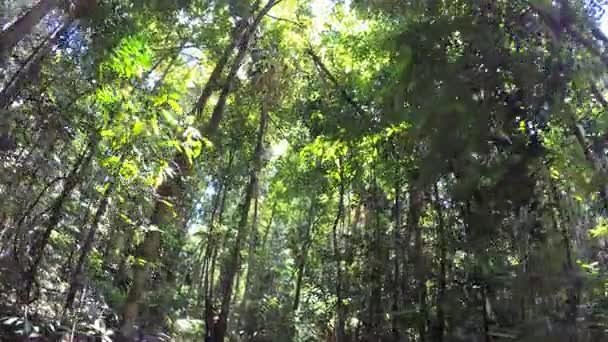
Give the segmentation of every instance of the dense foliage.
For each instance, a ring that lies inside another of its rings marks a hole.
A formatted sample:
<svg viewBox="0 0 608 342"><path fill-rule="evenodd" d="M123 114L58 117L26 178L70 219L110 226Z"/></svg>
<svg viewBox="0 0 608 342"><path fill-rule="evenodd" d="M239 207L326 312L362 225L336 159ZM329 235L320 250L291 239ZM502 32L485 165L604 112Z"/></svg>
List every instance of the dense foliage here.
<svg viewBox="0 0 608 342"><path fill-rule="evenodd" d="M163 339L179 341L541 341L596 342L608 340L608 106L605 70L608 65L608 39L600 28L605 5L599 0L81 0L1 0L0 5L0 217L0 340L129 341Z"/></svg>

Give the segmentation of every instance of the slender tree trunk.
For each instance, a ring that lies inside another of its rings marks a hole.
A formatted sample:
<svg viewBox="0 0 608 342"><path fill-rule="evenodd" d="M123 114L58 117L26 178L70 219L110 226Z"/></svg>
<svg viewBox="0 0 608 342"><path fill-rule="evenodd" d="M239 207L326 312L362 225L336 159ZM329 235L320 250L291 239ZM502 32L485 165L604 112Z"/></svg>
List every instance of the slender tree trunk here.
<svg viewBox="0 0 608 342"><path fill-rule="evenodd" d="M91 226L82 247L80 256L73 270L69 288L67 293L65 306L64 307L64 316L70 310L71 310L74 300L79 289L82 285L82 274L84 265L87 260L94 243L99 223L106 211L109 203L109 199L114 190L117 182L113 179L110 183L104 194L100 204L95 214L91 223ZM119 169L119 171L126 155L122 154Z"/></svg>
<svg viewBox="0 0 608 342"><path fill-rule="evenodd" d="M437 218L437 231L439 247L439 273L437 283L437 300L436 304L437 310L437 319L433 341L436 342L443 342L445 331L445 316L444 307L446 284L447 256L447 243L442 206L437 184L435 185L434 192L435 201L434 201Z"/></svg>
<svg viewBox="0 0 608 342"><path fill-rule="evenodd" d="M581 280L577 278L576 269L573 259L571 241L571 235L568 222L562 226L560 219L560 203L557 186L553 182L551 185L552 207L552 213L551 217L556 230L561 233L564 246L565 258L564 269L565 277L569 283L566 289L567 296L565 317L566 319L568 339L569 342L576 342L578 338L577 322L578 312L578 307L580 303L580 297L582 285Z"/></svg>
<svg viewBox="0 0 608 342"><path fill-rule="evenodd" d="M272 229L272 226L276 213L277 202L274 202L271 210L270 217L267 224L262 238L261 245L261 250L266 250L266 246L268 239L268 237Z"/></svg>
<svg viewBox="0 0 608 342"><path fill-rule="evenodd" d="M224 176L220 180L217 192L214 198L211 214L208 221L209 223L209 228L206 241L202 239L199 245L199 250L195 259L195 263L192 274L192 286L193 292L198 296L195 298L199 299L206 297L206 290L201 293L200 286L205 287L203 283L207 278L210 262L210 257L215 246L214 227L215 229L215 217L223 195L224 189Z"/></svg>
<svg viewBox="0 0 608 342"><path fill-rule="evenodd" d="M369 233L368 272L367 279L369 279L370 292L368 300L368 319L372 340L378 340L383 333L383 327L382 326L384 318L383 292L384 276L386 272L385 266L387 263L385 249L382 244L384 235L381 229L380 220L380 212L382 209L380 188L374 175L373 182L366 203L366 228Z"/></svg>
<svg viewBox="0 0 608 342"><path fill-rule="evenodd" d="M262 8L249 27L244 33L238 45L239 47L237 54L230 70L222 86L218 100L207 125L202 131L210 135L209 132L213 132L217 130L222 119L224 109L226 104L227 98L231 91L238 71L249 49L251 39L264 16L277 4L283 0L269 0L267 4ZM199 106L197 103L197 109Z"/></svg>
<svg viewBox="0 0 608 342"><path fill-rule="evenodd" d="M71 276L73 267L72 266L75 255L79 250L81 246L80 242L84 240L86 233L86 229L88 225L91 212L91 208L93 203L92 201L88 203L85 215L79 228L78 234L74 236L74 242L67 259L65 263L64 269L68 271Z"/></svg>
<svg viewBox="0 0 608 342"><path fill-rule="evenodd" d="M245 39L244 34L247 30L247 23L245 18L237 23L231 35L231 39L229 44L224 51L223 54L218 61L209 77L209 79L202 91L194 107L194 112L197 116L197 120L203 120L202 116L209 99L214 91L218 88L221 75L227 64L235 48L241 42ZM218 120L218 126L220 121Z"/></svg>
<svg viewBox="0 0 608 342"><path fill-rule="evenodd" d="M487 294L487 285L484 280L484 283L480 288L481 296L482 313L484 340L486 342L492 342L492 339L489 333L489 316L487 302L488 301Z"/></svg>
<svg viewBox="0 0 608 342"><path fill-rule="evenodd" d="M41 0L27 11L5 30L0 33L0 54L5 56L22 40L27 36L40 21L45 16L54 8L59 4L59 0Z"/></svg>
<svg viewBox="0 0 608 342"><path fill-rule="evenodd" d="M125 231L122 233L126 235L123 244L119 254L121 257L118 264L116 273L116 277L114 279L114 285L120 288L128 277L127 270L127 261L132 251L132 245L135 233L133 227L127 227Z"/></svg>
<svg viewBox="0 0 608 342"><path fill-rule="evenodd" d="M332 228L332 241L334 257L336 265L336 282L335 286L336 302L336 311L337 319L335 331L336 337L336 342L345 342L345 312L343 304L342 263L342 255L340 248L338 234L338 226L344 214L344 207L345 185L344 175L342 171L340 171L339 200L337 213Z"/></svg>
<svg viewBox="0 0 608 342"><path fill-rule="evenodd" d="M245 279L244 296L243 301L245 302L249 296L250 289L251 283L251 279L255 271L256 257L256 253L258 248L259 240L258 228L259 202L259 195L258 190L256 188L254 198L254 207L250 234L249 239L248 257L247 264L246 274Z"/></svg>
<svg viewBox="0 0 608 342"><path fill-rule="evenodd" d="M419 316L418 330L419 340L422 342L426 341L426 287L425 283L426 279L424 265L422 243L422 234L420 224L420 219L423 203L423 193L419 190L415 184L412 184L410 191L410 206L407 221L408 227L414 234L414 247L411 251L412 254L410 258L414 264L414 275L416 283L415 289L419 308Z"/></svg>
<svg viewBox="0 0 608 342"><path fill-rule="evenodd" d="M62 191L58 198L52 204L49 218L45 226L46 227L42 234L34 244L31 253L33 260L25 276L25 300L29 301L32 288L36 278L38 269L43 258L45 249L48 244L51 234L56 228L63 216L63 206L81 180L82 171L88 166L97 148L97 137L92 137L85 151L74 166L70 173L66 178Z"/></svg>
<svg viewBox="0 0 608 342"><path fill-rule="evenodd" d="M400 264L403 260L403 252L405 248L401 231L402 227L402 219L401 212L402 208L401 199L401 187L399 179L395 185L394 219L394 228L393 237L395 245L394 250L395 248L393 267L393 296L392 311L393 311L391 319L392 328L393 342L400 342L404 327L401 317L402 315L401 298L404 294L401 291L400 281L402 281Z"/></svg>
<svg viewBox="0 0 608 342"><path fill-rule="evenodd" d="M301 290L304 275L307 261L309 248L312 242L312 233L314 222L314 207L315 201L314 196L311 196L309 209L308 216L308 222L306 226L303 238L304 242L301 249L298 254L296 286L295 288L293 305L292 309L294 313L299 309Z"/></svg>
<svg viewBox="0 0 608 342"><path fill-rule="evenodd" d="M246 269L245 282L244 291L239 310L239 318L237 323L237 327L243 328L247 333L251 332L246 330L251 326L250 322L252 321L250 313L251 307L250 303L251 293L251 279L255 273L256 255L258 247L258 242L259 238L257 229L257 225L259 204L259 187L256 187L254 197L254 209L249 240L248 257Z"/></svg>
<svg viewBox="0 0 608 342"><path fill-rule="evenodd" d="M214 307L214 285L216 266L218 251L221 244L219 241L215 241L211 256L211 261L210 268L206 275L204 289L205 296L204 313L206 333L206 338L212 338L214 325L215 308ZM224 192L222 197L218 214L218 226L222 226L223 222L224 212L227 195L229 190L228 182L224 188Z"/></svg>
<svg viewBox="0 0 608 342"><path fill-rule="evenodd" d="M212 336L212 341L217 342L223 342L226 335L228 319L230 312L230 305L233 292L234 282L236 276L240 268L241 258L241 245L245 237L250 206L259 181L259 174L262 168L264 147L264 139L268 118L268 109L264 99L261 107L260 123L254 155L253 157L249 183L247 185L243 202L240 208L240 218L236 234L235 242L224 269L222 280L222 302L218 321L215 325L214 333Z"/></svg>
<svg viewBox="0 0 608 342"><path fill-rule="evenodd" d="M64 23L32 52L24 65L10 80L0 94L0 109L6 109L15 99L19 95L21 91L34 76L38 70L40 70L41 64L45 57L50 53L52 49L57 43L62 36L66 34L72 22L68 21Z"/></svg>

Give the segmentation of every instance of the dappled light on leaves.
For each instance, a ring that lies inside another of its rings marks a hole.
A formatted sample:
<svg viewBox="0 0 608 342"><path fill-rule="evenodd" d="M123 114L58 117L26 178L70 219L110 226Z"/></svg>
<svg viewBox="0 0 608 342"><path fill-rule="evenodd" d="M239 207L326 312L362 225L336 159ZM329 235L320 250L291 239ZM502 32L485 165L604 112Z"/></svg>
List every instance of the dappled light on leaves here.
<svg viewBox="0 0 608 342"><path fill-rule="evenodd" d="M415 0L218 0L212 1L10 0L0 5L0 341L57 341L322 341L464 342L530 341L599 342L608 340L608 133L606 2L598 0Z"/></svg>

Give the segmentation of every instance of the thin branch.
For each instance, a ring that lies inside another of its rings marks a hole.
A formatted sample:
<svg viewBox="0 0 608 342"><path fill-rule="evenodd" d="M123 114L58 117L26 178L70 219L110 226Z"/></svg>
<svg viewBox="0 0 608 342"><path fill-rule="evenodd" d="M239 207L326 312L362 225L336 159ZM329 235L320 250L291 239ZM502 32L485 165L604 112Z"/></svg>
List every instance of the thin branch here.
<svg viewBox="0 0 608 342"><path fill-rule="evenodd" d="M301 23L291 19L279 17L274 16L270 14L266 14L266 16L272 19L280 21L284 21L295 25L301 28L302 28L306 27Z"/></svg>
<svg viewBox="0 0 608 342"><path fill-rule="evenodd" d="M329 70L318 55L314 52L312 48L309 48L305 51L310 55L314 62L321 72L334 86L342 95L344 99L359 115L359 116L364 117L366 112L360 104L342 87L340 85L337 79Z"/></svg>
<svg viewBox="0 0 608 342"><path fill-rule="evenodd" d="M602 94L595 84L591 84L591 91L594 96L599 103L605 108L603 109L608 109L608 102Z"/></svg>

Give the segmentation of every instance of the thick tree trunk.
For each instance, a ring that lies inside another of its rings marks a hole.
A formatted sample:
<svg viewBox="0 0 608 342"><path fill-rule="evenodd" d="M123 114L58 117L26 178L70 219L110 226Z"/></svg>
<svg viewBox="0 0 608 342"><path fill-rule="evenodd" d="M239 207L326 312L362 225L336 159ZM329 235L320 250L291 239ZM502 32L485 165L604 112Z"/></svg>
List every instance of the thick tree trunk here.
<svg viewBox="0 0 608 342"><path fill-rule="evenodd" d="M123 315L123 320L121 328L121 333L124 337L128 338L132 337L135 331L134 327L139 310L139 306L148 276L148 269L157 262L160 256L161 236L161 231L174 222L174 214L176 214L173 208L180 208L182 204L180 200L184 198L184 185L181 178L188 175L191 170L191 166L185 155L181 154L175 158L173 163L176 167L175 176L171 178L167 178L156 190L157 195L160 199L156 203L150 222L151 227L151 231L147 232L142 243L139 247L137 253L137 258L133 272L133 282L128 294Z"/></svg>
<svg viewBox="0 0 608 342"><path fill-rule="evenodd" d="M9 27L0 33L0 54L5 56L22 40L27 36L40 21L45 16L54 8L59 4L59 0L41 0L28 10Z"/></svg>
<svg viewBox="0 0 608 342"><path fill-rule="evenodd" d="M249 182L246 188L244 199L240 208L240 217L235 240L234 245L224 268L221 285L222 299L220 313L212 335L212 341L217 342L223 342L227 331L228 318L230 313L230 305L233 292L235 278L240 269L241 257L241 245L247 233L246 230L250 207L259 181L259 174L262 168L264 147L264 139L268 118L268 110L266 102L262 100L260 122L256 146L252 162Z"/></svg>

